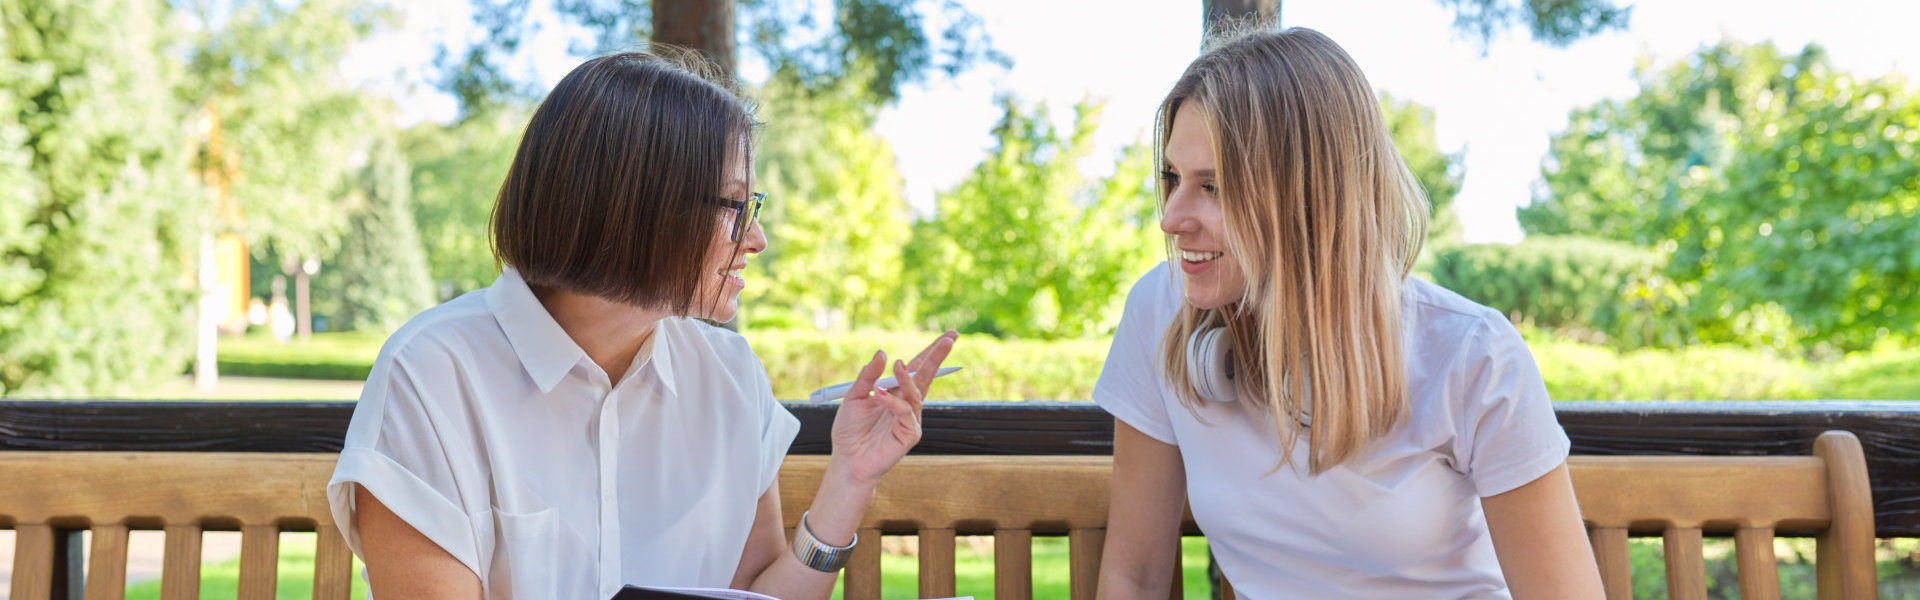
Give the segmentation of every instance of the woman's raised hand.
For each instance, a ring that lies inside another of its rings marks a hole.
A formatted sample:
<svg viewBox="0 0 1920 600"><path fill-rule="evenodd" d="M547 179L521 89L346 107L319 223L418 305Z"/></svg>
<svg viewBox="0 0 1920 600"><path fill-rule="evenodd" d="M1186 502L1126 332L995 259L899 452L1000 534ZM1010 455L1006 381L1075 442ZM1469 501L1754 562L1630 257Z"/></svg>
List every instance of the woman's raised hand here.
<svg viewBox="0 0 1920 600"><path fill-rule="evenodd" d="M909 362L894 360L889 367L885 351L879 351L861 371L837 412L832 432L833 460L840 463L855 484L873 484L917 443L921 436L921 409L932 380L958 338L958 332L948 331L940 336ZM875 383L889 368L899 385L893 388L875 389Z"/></svg>

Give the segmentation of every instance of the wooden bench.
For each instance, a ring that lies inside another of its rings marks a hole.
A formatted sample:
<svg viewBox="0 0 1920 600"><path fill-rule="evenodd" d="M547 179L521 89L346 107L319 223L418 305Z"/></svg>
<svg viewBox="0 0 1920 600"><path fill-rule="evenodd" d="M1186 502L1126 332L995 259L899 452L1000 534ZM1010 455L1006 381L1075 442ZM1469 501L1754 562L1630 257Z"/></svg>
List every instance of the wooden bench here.
<svg viewBox="0 0 1920 600"><path fill-rule="evenodd" d="M0 528L17 531L11 599L47 599L54 587L56 535L83 528L94 532L84 597L91 599L121 598L124 589L128 531L143 529L166 531L161 597L170 600L198 597L201 532L208 530L241 531L240 599L273 598L280 531L318 531L313 597L330 600L348 598L352 559L331 522L323 489L335 460L332 454L0 452ZM1775 531L1816 536L1820 598L1874 598L1873 527L1864 460L1859 443L1850 433L1830 432L1817 439L1812 457L1576 456L1569 462L1610 598L1630 598L1627 536L1661 534L1665 541L1669 595L1678 600L1706 598L1701 540L1707 533L1734 537L1743 599L1779 597L1772 542ZM863 524L862 539L877 540L884 534L919 537L919 595L935 597L954 595L955 538L964 535L994 536L995 598L1020 600L1031 597L1030 541L1034 535L1065 535L1069 542L1071 599L1092 599L1105 534L1109 457L1010 456L912 456L888 475ZM813 493L826 458L793 455L780 476L790 528ZM880 589L880 544L863 542L843 576L847 600L877 600Z"/></svg>

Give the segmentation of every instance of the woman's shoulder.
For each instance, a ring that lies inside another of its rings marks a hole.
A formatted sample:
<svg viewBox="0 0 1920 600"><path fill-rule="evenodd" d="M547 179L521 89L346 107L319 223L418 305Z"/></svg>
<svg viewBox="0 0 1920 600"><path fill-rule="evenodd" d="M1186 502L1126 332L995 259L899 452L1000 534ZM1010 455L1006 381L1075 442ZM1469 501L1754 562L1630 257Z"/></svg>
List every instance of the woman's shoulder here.
<svg viewBox="0 0 1920 600"><path fill-rule="evenodd" d="M1512 324L1499 311L1476 302L1446 288L1417 277L1407 277L1403 297L1404 324L1408 326L1411 342L1424 346L1454 342L1454 346L1471 342L1477 337L1514 331Z"/></svg>
<svg viewBox="0 0 1920 600"><path fill-rule="evenodd" d="M507 340L485 298L486 288L463 295L428 309L414 316L392 334L382 346L377 361L381 363L428 358L442 358L463 353L473 353L508 345Z"/></svg>

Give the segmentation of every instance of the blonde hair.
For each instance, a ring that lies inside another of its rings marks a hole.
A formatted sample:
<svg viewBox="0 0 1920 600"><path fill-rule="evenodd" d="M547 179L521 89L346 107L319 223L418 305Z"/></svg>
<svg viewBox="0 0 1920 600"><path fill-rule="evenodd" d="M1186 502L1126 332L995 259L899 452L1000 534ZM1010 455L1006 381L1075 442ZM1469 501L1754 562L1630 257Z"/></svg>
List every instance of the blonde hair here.
<svg viewBox="0 0 1920 600"><path fill-rule="evenodd" d="M1424 241L1428 211L1426 197L1394 147L1370 85L1352 58L1324 34L1308 29L1253 31L1243 28L1214 37L1209 50L1191 64L1158 109L1156 155L1162 161L1177 110L1191 102L1210 135L1229 253L1245 275L1246 287L1238 303L1205 311L1185 303L1163 337L1163 369L1183 404L1198 417L1200 401L1188 377L1187 344L1195 332L1224 322L1237 398L1253 399L1271 415L1280 431L1280 465L1288 465L1303 428L1307 431L1309 471L1316 474L1352 459L1406 418L1408 393L1401 336L1401 288ZM1162 211L1171 191L1163 182L1159 190Z"/></svg>

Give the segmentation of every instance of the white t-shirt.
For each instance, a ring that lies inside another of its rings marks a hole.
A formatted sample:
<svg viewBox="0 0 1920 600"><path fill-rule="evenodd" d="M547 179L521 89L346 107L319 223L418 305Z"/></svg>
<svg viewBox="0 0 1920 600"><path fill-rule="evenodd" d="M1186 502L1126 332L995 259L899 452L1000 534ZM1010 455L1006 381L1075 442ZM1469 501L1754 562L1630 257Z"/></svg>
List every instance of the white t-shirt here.
<svg viewBox="0 0 1920 600"><path fill-rule="evenodd" d="M1191 511L1239 597L1255 600L1287 598L1509 598L1478 499L1506 492L1546 474L1566 459L1570 444L1557 422L1537 368L1518 333L1499 313L1415 277L1404 285L1403 318L1410 417L1354 460L1314 476L1307 475L1306 436L1291 449L1292 465L1278 470L1279 435L1272 417L1243 402L1205 404L1202 423L1176 398L1159 367L1160 339L1183 303L1181 282L1164 263L1135 284L1093 395L1099 405L1143 434L1181 449Z"/></svg>
<svg viewBox="0 0 1920 600"><path fill-rule="evenodd" d="M352 519L354 485L364 486L394 513L478 574L487 598L582 599L611 597L622 585L725 587L736 570L762 493L768 489L800 424L774 399L762 365L739 335L684 318L665 318L617 386L552 319L520 276L509 267L491 287L467 294L416 316L386 342L365 385L328 491L334 518L355 553L365 558Z"/></svg>

